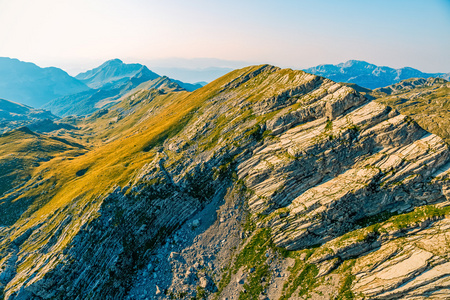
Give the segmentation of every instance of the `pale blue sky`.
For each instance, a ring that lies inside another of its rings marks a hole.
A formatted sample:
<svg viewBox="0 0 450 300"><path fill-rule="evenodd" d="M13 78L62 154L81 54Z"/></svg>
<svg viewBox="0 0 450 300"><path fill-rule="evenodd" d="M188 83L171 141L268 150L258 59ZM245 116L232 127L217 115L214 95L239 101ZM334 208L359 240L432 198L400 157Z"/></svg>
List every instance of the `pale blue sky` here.
<svg viewBox="0 0 450 300"><path fill-rule="evenodd" d="M296 0L273 1L259 0L230 0L226 1L204 0L168 0L162 1L140 0L0 0L0 56L6 56L34 62L41 66L58 66L72 73L95 66L109 58L120 58L126 62L137 62L153 64L173 62L169 58L212 58L249 63L268 63L301 69L324 63L337 63L352 59L365 60L375 64L396 67L411 66L427 72L450 72L450 0ZM189 66L195 66L195 59Z"/></svg>

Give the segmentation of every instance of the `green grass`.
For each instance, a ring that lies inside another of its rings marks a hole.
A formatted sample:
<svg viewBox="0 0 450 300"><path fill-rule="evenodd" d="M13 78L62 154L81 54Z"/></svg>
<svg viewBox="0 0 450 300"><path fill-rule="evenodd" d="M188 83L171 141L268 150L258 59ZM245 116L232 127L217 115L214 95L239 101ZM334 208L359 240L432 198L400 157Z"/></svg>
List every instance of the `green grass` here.
<svg viewBox="0 0 450 300"><path fill-rule="evenodd" d="M378 97L377 101L395 108L401 113L410 117L413 119L408 119L409 121L413 120L426 130L435 134L443 138L448 143L450 143L450 88L441 84L435 84L428 87L421 87L410 90L404 90L392 95L387 95L374 93L374 97ZM417 96L418 91L422 93L418 98Z"/></svg>
<svg viewBox="0 0 450 300"><path fill-rule="evenodd" d="M386 221L386 225L394 229L403 229L408 227L411 225L431 219L439 219L445 216L450 214L450 205L442 208L438 208L432 205L428 205L430 206L425 206L416 208L412 212L391 217L391 218Z"/></svg>
<svg viewBox="0 0 450 300"><path fill-rule="evenodd" d="M368 217L363 218L355 222L355 224L362 227L366 227L377 223L383 222L387 220L393 216L397 214L397 213L385 211L375 215Z"/></svg>
<svg viewBox="0 0 450 300"><path fill-rule="evenodd" d="M215 298L218 299L222 291L230 282L232 274L236 274L241 267L244 267L249 274L247 278L247 282L243 286L246 292L241 292L238 299L258 299L259 295L263 292L269 281L271 276L267 262L266 264L267 258L265 255L267 251L271 248L273 244L271 240L270 229L258 229L251 239L241 251L236 255L235 259L231 258L232 262L231 266L223 271L223 275L218 285L218 291ZM253 273L249 271L253 269Z"/></svg>
<svg viewBox="0 0 450 300"><path fill-rule="evenodd" d="M234 266L234 273L242 266L246 266L247 270L253 267L255 268L263 264L266 260L265 254L266 250L270 248L271 242L271 237L269 229L258 229L250 241L244 248L237 256Z"/></svg>
<svg viewBox="0 0 450 300"><path fill-rule="evenodd" d="M35 171L42 165L46 164L50 161L64 159L72 159L87 152L83 145L74 144L65 140L57 139L32 132L26 129L19 129L0 135L0 167L1 171L0 178L0 208L9 212L0 216L0 225L10 225L17 221L23 212L27 210L34 201L35 197L22 197L12 202L3 200L5 192L13 188L20 188L21 183L25 187L32 185L38 180L40 173ZM48 196L48 191L55 181L54 177L47 180L41 179L42 183L41 190L45 191ZM26 184L28 180L33 178L35 179Z"/></svg>
<svg viewBox="0 0 450 300"><path fill-rule="evenodd" d="M206 290L198 286L197 288L197 292L195 298L195 299L200 300L207 299L207 294Z"/></svg>
<svg viewBox="0 0 450 300"><path fill-rule="evenodd" d="M325 131L329 131L332 130L333 126L332 120L327 120L325 128Z"/></svg>
<svg viewBox="0 0 450 300"><path fill-rule="evenodd" d="M343 276L341 280L341 285L339 289L338 294L335 298L335 300L346 300L355 299L355 296L351 289L355 277L352 273L352 268L355 264L355 260L348 260L344 262L343 262L340 267L336 270L336 274L337 272Z"/></svg>
<svg viewBox="0 0 450 300"><path fill-rule="evenodd" d="M305 251L295 252L291 253L291 257L295 258L295 263L290 269L290 276L285 282L280 300L285 300L289 299L293 296L298 296L300 297L309 295L317 285L317 279L318 269L316 265L312 264L305 263L306 259L314 253L314 250L303 250ZM305 261L300 259L300 254L305 252L306 256ZM294 294L298 289L298 295Z"/></svg>
<svg viewBox="0 0 450 300"><path fill-rule="evenodd" d="M252 299L257 300L259 299L259 295L263 293L265 289L268 285L270 280L270 276L269 267L267 264L263 263L263 264L257 266L254 272L248 275L248 282L244 284L244 288L246 292L241 291L238 299Z"/></svg>
<svg viewBox="0 0 450 300"><path fill-rule="evenodd" d="M232 269L230 268L225 268L223 271L221 280L219 281L218 288L215 299L219 299L219 296L225 288L230 283L232 274Z"/></svg>

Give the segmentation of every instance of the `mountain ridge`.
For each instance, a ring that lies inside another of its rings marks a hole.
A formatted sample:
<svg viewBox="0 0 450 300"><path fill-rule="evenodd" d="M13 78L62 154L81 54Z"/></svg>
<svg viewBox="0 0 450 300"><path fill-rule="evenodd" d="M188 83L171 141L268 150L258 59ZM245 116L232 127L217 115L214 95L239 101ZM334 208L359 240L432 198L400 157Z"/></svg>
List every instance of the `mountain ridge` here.
<svg viewBox="0 0 450 300"><path fill-rule="evenodd" d="M345 82L354 83L366 88L374 89L391 85L405 79L420 77L422 78L435 77L440 77L448 80L450 73L425 73L410 67L406 67L398 69L383 66L379 66L362 61L356 60L349 60L349 61L335 65L329 64L321 65L303 70L305 71L314 74L326 77L338 82Z"/></svg>
<svg viewBox="0 0 450 300"><path fill-rule="evenodd" d="M100 66L86 72L78 74L76 77L89 86L91 90L76 94L70 95L55 99L44 105L44 108L50 109L56 114L61 116L76 115L88 115L100 109L105 109L118 102L125 95L142 84L146 84L147 88L157 88L162 89L163 84L166 88L173 89L184 89L192 91L201 87L201 85L195 84L189 84L156 74L143 65L139 64L125 64L119 59L114 59L105 62Z"/></svg>
<svg viewBox="0 0 450 300"><path fill-rule="evenodd" d="M402 113L412 117L424 128L428 131L438 135L444 139L448 143L450 143L450 124L448 116L450 109L450 84L447 80L440 78L430 78L426 79L420 78L412 78L383 88L375 89L372 94L380 103L394 107Z"/></svg>
<svg viewBox="0 0 450 300"><path fill-rule="evenodd" d="M89 89L85 84L70 76L64 71L58 68L53 67L45 68L41 68L32 63L24 62L17 59L13 59L5 57L0 57L0 98L3 98L22 103L35 107L40 107L47 102L57 97L83 91Z"/></svg>
<svg viewBox="0 0 450 300"><path fill-rule="evenodd" d="M39 163L22 183L0 196L0 210L13 209L15 221L2 220L0 247L0 281L5 299L59 299L89 296L95 299L197 298L286 299L307 296L329 299L374 298L428 298L450 287L447 277L449 263L450 149L441 138L424 130L411 118L360 93L347 85L304 72L267 65L259 65L236 70L191 93L183 89L135 88L114 106L78 120L76 136L87 135L83 142L90 147L64 149L63 154Z"/></svg>
<svg viewBox="0 0 450 300"><path fill-rule="evenodd" d="M116 58L105 62L101 65L95 68L79 74L74 77L83 82L90 87L94 89L102 88L106 85L114 85L115 81L119 82L125 79L137 78L142 77L148 78L148 80L152 80L161 76L149 70L146 66L139 64L125 64L121 60Z"/></svg>

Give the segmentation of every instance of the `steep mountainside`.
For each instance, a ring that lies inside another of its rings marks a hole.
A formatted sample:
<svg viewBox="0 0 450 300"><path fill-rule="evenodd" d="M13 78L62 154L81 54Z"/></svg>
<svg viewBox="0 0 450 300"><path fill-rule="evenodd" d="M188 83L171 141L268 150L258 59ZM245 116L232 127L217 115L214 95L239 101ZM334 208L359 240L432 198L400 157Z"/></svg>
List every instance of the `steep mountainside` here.
<svg viewBox="0 0 450 300"><path fill-rule="evenodd" d="M0 167L1 171L0 178L0 195L8 194L8 191L13 191L23 186L31 177L39 178L39 174L34 174L34 169L40 165L56 157L63 157L84 154L84 147L62 138L50 137L33 132L26 127L23 127L0 135ZM4 197L0 205L1 216L0 221L2 225L9 224L13 224L28 207L32 202L34 198L26 198L19 201L15 201L19 195L13 193L8 197Z"/></svg>
<svg viewBox="0 0 450 300"><path fill-rule="evenodd" d="M450 150L441 138L422 129L413 119L367 97L348 86L304 72L263 65L236 70L193 92L175 88L135 88L114 106L82 119L71 119L87 137L85 149L62 149L61 153L32 167L30 175L0 196L0 201L15 218L0 220L0 284L5 299L267 299L400 299L446 299L450 292Z"/></svg>
<svg viewBox="0 0 450 300"><path fill-rule="evenodd" d="M88 90L89 88L82 82L70 76L62 70L54 67L48 68L41 68L31 63L24 62L14 59L4 57L0 57L0 97L25 104L34 107L40 107L47 102L55 98Z"/></svg>
<svg viewBox="0 0 450 300"><path fill-rule="evenodd" d="M418 78L441 77L448 80L450 73L424 73L418 70L408 67L397 69L377 66L363 61L352 60L336 65L321 65L311 68L305 69L306 72L326 77L338 82L345 82L354 83L363 87L373 89L383 87L394 84L402 80L413 78Z"/></svg>

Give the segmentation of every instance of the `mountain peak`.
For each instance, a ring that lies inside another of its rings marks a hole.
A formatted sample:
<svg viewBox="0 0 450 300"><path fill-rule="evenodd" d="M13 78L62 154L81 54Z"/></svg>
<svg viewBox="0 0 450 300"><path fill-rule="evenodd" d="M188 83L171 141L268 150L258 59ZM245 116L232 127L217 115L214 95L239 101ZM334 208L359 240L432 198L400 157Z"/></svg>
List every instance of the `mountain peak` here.
<svg viewBox="0 0 450 300"><path fill-rule="evenodd" d="M355 60L350 60L336 65L320 65L304 70L305 71L317 75L323 76L338 82L343 82L354 83L362 87L373 89L391 85L405 79L419 77L417 78L440 77L446 76L442 73L425 73L410 67L405 67L400 69L396 69L385 66L378 66L365 61Z"/></svg>
<svg viewBox="0 0 450 300"><path fill-rule="evenodd" d="M365 61L357 60L349 60L343 63L338 64L338 66L349 67L358 65L359 66L364 66L371 65L371 64Z"/></svg>
<svg viewBox="0 0 450 300"><path fill-rule="evenodd" d="M111 59L106 61L99 66L101 68L103 68L109 66L117 66L115 67L126 64L121 60L117 58L113 59Z"/></svg>
<svg viewBox="0 0 450 300"><path fill-rule="evenodd" d="M113 59L112 59L105 62L104 64L109 64L107 63L111 64L114 63L119 64L123 64L123 61L117 58Z"/></svg>
<svg viewBox="0 0 450 300"><path fill-rule="evenodd" d="M130 79L134 77L138 77L140 78L144 77L148 80L152 80L160 76L159 75L151 71L145 66L141 64L133 63L135 64L126 64L118 58L107 61L98 67L93 69L77 75L76 78L80 80L90 87L93 88L101 88L107 85L113 85L119 82L125 81Z"/></svg>

